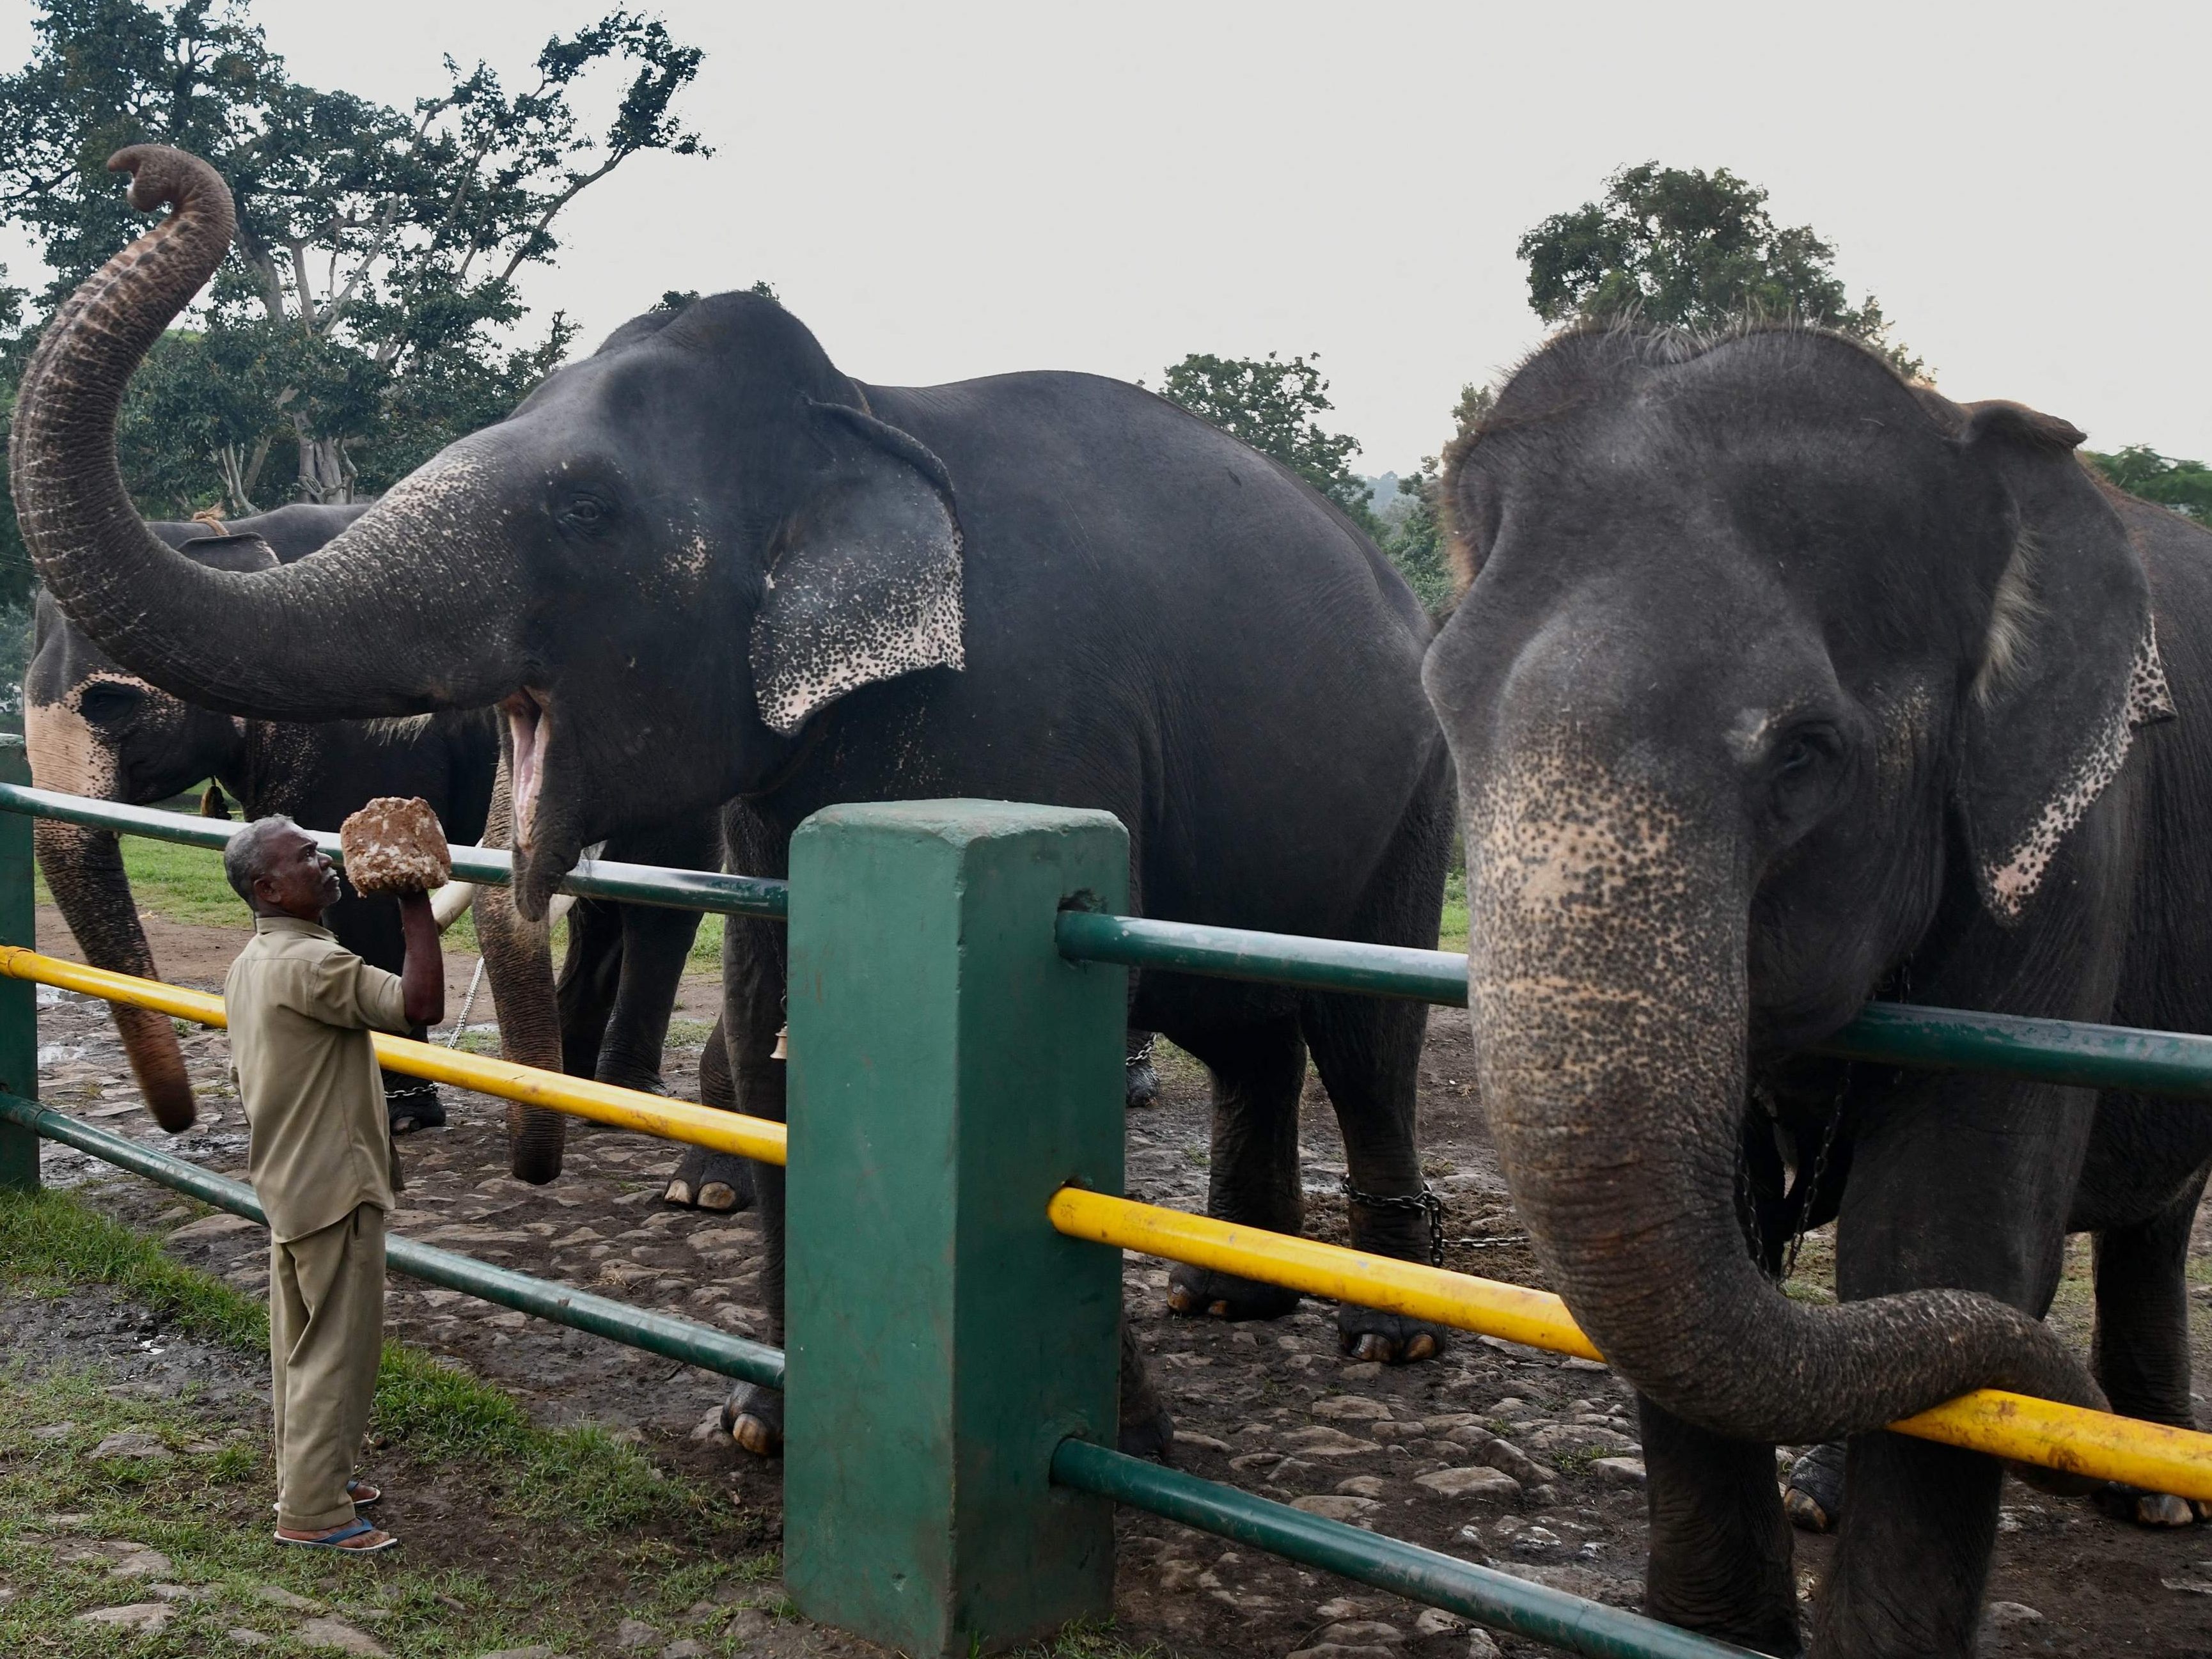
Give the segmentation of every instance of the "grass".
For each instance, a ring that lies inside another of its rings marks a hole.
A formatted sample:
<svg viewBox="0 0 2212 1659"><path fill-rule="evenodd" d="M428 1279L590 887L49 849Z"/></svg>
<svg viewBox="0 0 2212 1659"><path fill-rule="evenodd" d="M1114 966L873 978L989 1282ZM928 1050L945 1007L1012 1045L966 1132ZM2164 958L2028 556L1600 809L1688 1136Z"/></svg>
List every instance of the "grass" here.
<svg viewBox="0 0 2212 1659"><path fill-rule="evenodd" d="M275 1638L272 1653L297 1653L293 1628L307 1612L287 1613L260 1592L271 1584L371 1633L397 1659L451 1659L540 1642L574 1652L598 1651L616 1617L634 1616L671 1635L682 1626L711 1655L735 1654L743 1644L726 1620L749 1605L786 1617L776 1555L757 1547L757 1523L696 1482L665 1474L641 1451L598 1431L539 1429L510 1395L407 1346L386 1346L373 1428L386 1455L435 1474L499 1544L496 1573L480 1572L399 1553L368 1564L281 1549L268 1540L266 1505L273 1478L262 1438L191 1397L147 1399L139 1389L111 1388L97 1371L0 1370L0 1653L89 1659L126 1645L143 1659L179 1659L237 1648L226 1632L243 1626ZM0 1199L0 1280L55 1297L96 1283L162 1314L167 1328L255 1355L265 1349L265 1310L258 1301L168 1259L157 1245L68 1194ZM134 1638L72 1622L82 1611L149 1599L145 1579L112 1580L106 1560L67 1560L73 1541L131 1539L171 1558L161 1578L188 1588L160 1633ZM172 1454L158 1462L93 1460L88 1455L106 1436L126 1430L155 1435ZM699 1620L686 1611L711 1600L718 1611ZM575 1567L586 1561L599 1571L596 1585Z"/></svg>

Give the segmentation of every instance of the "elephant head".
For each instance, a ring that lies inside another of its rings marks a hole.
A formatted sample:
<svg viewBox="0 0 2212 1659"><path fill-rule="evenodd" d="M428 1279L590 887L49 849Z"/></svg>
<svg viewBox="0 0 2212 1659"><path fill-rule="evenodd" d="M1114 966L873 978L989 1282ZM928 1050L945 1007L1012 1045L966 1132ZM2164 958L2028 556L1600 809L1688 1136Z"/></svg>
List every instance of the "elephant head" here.
<svg viewBox="0 0 2212 1659"><path fill-rule="evenodd" d="M27 541L51 592L110 652L153 683L220 711L307 720L500 704L507 710L514 783L517 908L534 920L586 844L763 787L794 761L806 723L835 700L877 680L963 663L962 540L945 470L924 447L868 415L864 398L797 320L769 299L728 294L633 320L593 356L556 372L505 421L456 442L398 484L313 560L259 573L208 569L177 556L131 514L113 459L113 416L136 362L222 258L234 225L228 191L206 164L175 150L141 145L109 163L133 174L133 205L175 210L83 284L52 321L21 381L11 448L15 497ZM167 597L156 609L137 602L152 584Z"/></svg>
<svg viewBox="0 0 2212 1659"><path fill-rule="evenodd" d="M1461 778L1470 896L1470 996L1482 1092L1514 1195L1553 1280L1593 1340L1657 1404L1718 1434L1799 1443L1869 1429L1979 1386L2093 1403L2094 1385L2039 1322L1988 1296L1935 1289L1819 1309L1787 1299L1756 1270L1739 1226L1735 1186L1748 1065L1838 1030L1929 927L1960 855L1972 868L1957 901L2008 928L2029 910L2069 834L2122 766L2138 725L2167 713L2142 567L2065 423L2007 404L1963 409L1909 386L1855 343L1814 331L1774 328L1696 343L1630 329L1564 336L1522 368L1449 468L1448 503L1468 589L1425 668Z"/></svg>

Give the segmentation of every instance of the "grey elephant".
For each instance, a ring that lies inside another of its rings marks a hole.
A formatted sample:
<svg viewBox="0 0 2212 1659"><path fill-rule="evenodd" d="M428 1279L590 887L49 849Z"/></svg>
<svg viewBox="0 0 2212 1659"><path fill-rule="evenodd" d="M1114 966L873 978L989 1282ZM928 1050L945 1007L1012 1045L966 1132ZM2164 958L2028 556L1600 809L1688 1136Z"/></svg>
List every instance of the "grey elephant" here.
<svg viewBox="0 0 2212 1659"><path fill-rule="evenodd" d="M581 848L639 820L736 800L750 873L779 875L793 826L830 801L968 795L1103 807L1128 827L1135 897L1148 915L1395 944L1433 945L1449 843L1450 762L1418 682L1428 618L1373 544L1293 474L1138 387L1079 374L1024 374L927 389L866 386L840 373L804 325L772 300L729 294L639 318L534 392L507 421L459 442L400 483L313 562L249 577L191 568L119 514L109 422L137 357L216 267L231 235L228 194L210 168L177 152L142 146L118 155L138 205L176 210L61 307L21 382L12 453L20 519L45 580L82 624L149 678L218 708L307 719L415 713L499 701L508 714L520 910L536 916ZM1217 1214L1296 1232L1301 1224L1297 1107L1310 1051L1335 1106L1353 1181L1352 1237L1368 1249L1425 1256L1425 1219L1389 1201L1424 1191L1413 1119L1421 1007L1147 974L1136 987L1131 1024L1163 1032L1209 1066L1217 1101L1210 1204ZM738 1098L749 1111L782 1117L781 931L734 920L726 933L726 1032ZM1293 1296L1186 1268L1171 1297L1182 1310L1235 1318L1286 1310ZM1438 1332L1349 1307L1338 1316L1346 1347L1395 1360L1435 1352ZM771 1338L781 1335L781 1172L759 1170ZM757 1390L734 1402L732 1431L755 1450L781 1445L781 1398ZM1122 1403L1129 1444L1158 1444L1168 1430L1132 1370ZM129 596L152 580L175 601L150 614Z"/></svg>
<svg viewBox="0 0 2212 1659"><path fill-rule="evenodd" d="M295 723L238 719L186 702L120 667L41 592L25 684L25 743L37 786L131 805L159 802L206 778L231 793L251 817L277 812L327 829L377 795L421 796L458 843L483 838L500 763L499 719L489 708L386 720ZM575 906L560 979L554 981L543 935L516 930L504 892L492 888L476 904L489 981L513 1029L502 1036L540 1060L550 1033L552 1067L656 1091L669 1014L697 919L688 913L590 901ZM158 977L114 834L41 818L33 836L41 872L88 962L115 971ZM295 504L220 526L200 521L153 523L152 533L204 568L251 572L312 555L367 508ZM167 1018L118 1004L111 1008L142 1095L159 1121L179 1128L192 1121L194 1106L174 1029ZM361 900L349 890L329 916L334 933L364 958L396 970L403 951L397 914L389 902ZM435 1085L398 1073L385 1073L387 1110L395 1133L444 1123ZM675 862L701 849L713 864L712 816L688 830L654 825L611 854ZM439 896L441 923L459 916L459 888Z"/></svg>
<svg viewBox="0 0 2212 1659"><path fill-rule="evenodd" d="M1813 1652L1828 1657L1972 1653L2003 1471L1990 1459L1879 1431L1883 1424L1989 1386L2179 1425L2191 1422L2183 1258L2212 1152L2212 1119L2198 1103L1802 1058L1872 998L2166 1029L2212 1031L2212 890L2202 851L2212 830L2212 535L2105 485L2073 454L2080 432L2014 404L1951 404L1843 337L1779 327L1698 341L1625 327L1559 337L1512 376L1484 426L1449 458L1447 499L1470 587L1429 656L1425 678L1458 761L1470 887L1470 997L1481 1090L1506 1175L1545 1268L1590 1337L1640 1391L1651 1524L1647 1601L1659 1617L1781 1654L1799 1646L1791 1539L1775 1483L1773 1446L1847 1436L1850 1498L1815 1616ZM1755 1260L1775 1228L1836 1217L1838 1307L1785 1298ZM2069 1231L2096 1234L2097 1341L2088 1370L2045 1325ZM1758 1216L1744 1152L1747 1119L1797 1170L1794 1204Z"/></svg>

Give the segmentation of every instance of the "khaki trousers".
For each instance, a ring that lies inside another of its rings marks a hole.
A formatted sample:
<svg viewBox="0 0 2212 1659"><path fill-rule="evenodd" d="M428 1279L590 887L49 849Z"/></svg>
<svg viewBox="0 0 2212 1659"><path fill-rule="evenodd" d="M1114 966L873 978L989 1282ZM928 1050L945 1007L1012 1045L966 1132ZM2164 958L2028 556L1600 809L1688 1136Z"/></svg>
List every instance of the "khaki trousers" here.
<svg viewBox="0 0 2212 1659"><path fill-rule="evenodd" d="M368 1421L380 1356L385 1296L385 1216L380 1207L363 1203L338 1222L300 1238L271 1245L270 1300L274 1443L278 1485L278 1526L288 1530L318 1531L340 1526L356 1515L347 1487Z"/></svg>

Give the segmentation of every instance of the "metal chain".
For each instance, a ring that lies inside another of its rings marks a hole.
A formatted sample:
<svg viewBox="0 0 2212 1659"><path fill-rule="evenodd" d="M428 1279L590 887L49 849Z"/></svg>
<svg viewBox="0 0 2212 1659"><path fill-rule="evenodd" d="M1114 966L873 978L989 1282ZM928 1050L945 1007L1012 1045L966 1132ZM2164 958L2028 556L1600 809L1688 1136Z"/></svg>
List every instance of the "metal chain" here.
<svg viewBox="0 0 2212 1659"><path fill-rule="evenodd" d="M1850 1080L1850 1066L1846 1064L1842 1082L1838 1085L1819 1147L1805 1185L1803 1200L1796 1206L1787 1256L1781 1277L1784 1281L1794 1273L1800 1247L1806 1233L1840 1122Z"/></svg>
<svg viewBox="0 0 2212 1659"><path fill-rule="evenodd" d="M1757 1195L1751 1184L1748 1153L1740 1148L1736 1166L1736 1196L1747 1227L1752 1256L1762 1274L1766 1273L1762 1230L1759 1224Z"/></svg>
<svg viewBox="0 0 2212 1659"><path fill-rule="evenodd" d="M480 955L461 1007L451 1030L447 1043L449 1049L457 1048L466 1026L466 1023L484 973L484 963Z"/></svg>
<svg viewBox="0 0 2212 1659"><path fill-rule="evenodd" d="M1348 1174L1340 1178L1341 1191L1348 1200L1370 1208L1419 1212L1427 1218L1431 1265L1441 1267L1444 1261L1443 1206L1440 1198L1425 1184L1419 1194L1395 1195L1370 1194L1357 1188Z"/></svg>

